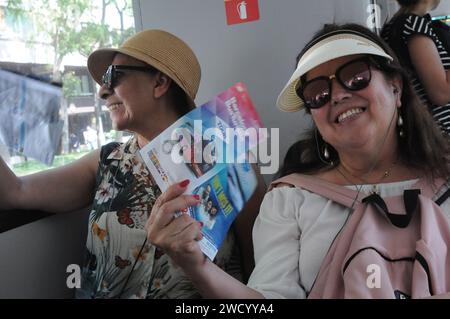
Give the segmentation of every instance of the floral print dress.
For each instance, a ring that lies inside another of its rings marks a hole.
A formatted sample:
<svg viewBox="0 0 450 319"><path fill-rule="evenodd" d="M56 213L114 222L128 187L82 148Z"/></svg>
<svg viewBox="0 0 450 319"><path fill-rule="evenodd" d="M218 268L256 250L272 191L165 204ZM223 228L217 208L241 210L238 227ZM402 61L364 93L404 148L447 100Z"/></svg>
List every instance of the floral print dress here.
<svg viewBox="0 0 450 319"><path fill-rule="evenodd" d="M146 234L144 227L149 216L154 202L161 193L141 158L136 137L132 137L126 144L111 143L102 147L96 181L96 191L89 219L85 261L83 265L81 285L76 294L77 298L196 298L201 297L181 269L172 264L170 258L161 251L146 241ZM214 262L238 279L242 281L241 265L233 231L231 228Z"/></svg>

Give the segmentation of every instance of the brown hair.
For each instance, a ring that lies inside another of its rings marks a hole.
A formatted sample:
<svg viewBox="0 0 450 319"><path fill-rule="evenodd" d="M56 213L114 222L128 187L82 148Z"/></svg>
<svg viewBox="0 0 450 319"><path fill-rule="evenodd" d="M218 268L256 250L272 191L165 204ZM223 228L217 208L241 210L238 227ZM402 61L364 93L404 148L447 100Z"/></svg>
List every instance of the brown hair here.
<svg viewBox="0 0 450 319"><path fill-rule="evenodd" d="M379 63L379 68L389 79L399 75L403 82L403 87L401 99L402 105L399 112L403 118L403 125L404 137L399 137L399 152L400 160L407 165L433 177L439 176L447 179L450 178L450 168L448 164L450 157L450 149L449 138L438 127L428 110L419 100L411 86L409 76L400 64L395 54L379 36L363 26L355 24L333 25L325 25L323 29L318 32L309 43L331 32L342 30L352 30L360 33L370 40L381 46L394 60L390 62L386 59L377 57L374 59ZM322 155L325 144L317 129L313 128L307 134L306 138L296 142L290 147L283 164L277 175L278 177L294 173L309 173L316 172L322 169L334 167L323 160ZM331 162L336 166L339 162L339 155L332 146L328 145L330 157L327 161ZM297 63L305 51L305 49L297 57ZM308 43L305 48L309 47Z"/></svg>
<svg viewBox="0 0 450 319"><path fill-rule="evenodd" d="M178 116L182 116L194 109L195 107L190 104L189 102L189 98L185 91L180 88L173 80L170 87L168 93L172 100L172 103L176 112Z"/></svg>
<svg viewBox="0 0 450 319"><path fill-rule="evenodd" d="M159 72L167 77L171 79L171 83L167 93L172 105L172 107L178 116L181 117L195 108L190 101L190 99L186 92L171 78L166 74L153 66L146 63L149 68L153 69L150 74L155 74Z"/></svg>

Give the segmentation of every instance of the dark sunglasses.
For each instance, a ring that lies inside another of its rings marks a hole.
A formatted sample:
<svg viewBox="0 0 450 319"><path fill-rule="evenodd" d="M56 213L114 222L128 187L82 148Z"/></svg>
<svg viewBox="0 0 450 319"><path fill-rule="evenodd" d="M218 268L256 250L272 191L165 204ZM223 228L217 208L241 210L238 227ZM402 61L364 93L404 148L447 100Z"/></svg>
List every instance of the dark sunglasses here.
<svg viewBox="0 0 450 319"><path fill-rule="evenodd" d="M107 88L111 90L117 85L117 81L121 75L125 73L121 71L123 70L130 70L146 72L154 72L155 70L154 68L142 66L138 66L118 65L110 65L102 77L102 84L107 86Z"/></svg>
<svg viewBox="0 0 450 319"><path fill-rule="evenodd" d="M339 67L333 75L327 76L320 76L310 80L296 88L296 93L304 102L306 107L310 109L316 109L321 107L330 101L331 98L332 82L333 77L345 88L351 91L356 91L361 90L367 87L371 80L371 72L370 65L378 66L379 65L367 57L363 57L355 60L350 61Z"/></svg>

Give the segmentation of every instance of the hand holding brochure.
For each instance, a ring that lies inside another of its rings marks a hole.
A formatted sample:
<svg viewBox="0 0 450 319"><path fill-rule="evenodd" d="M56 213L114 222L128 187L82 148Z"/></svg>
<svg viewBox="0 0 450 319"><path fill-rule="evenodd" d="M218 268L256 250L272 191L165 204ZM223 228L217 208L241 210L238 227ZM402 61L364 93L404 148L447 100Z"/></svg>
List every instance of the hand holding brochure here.
<svg viewBox="0 0 450 319"><path fill-rule="evenodd" d="M253 193L257 184L257 180L250 163L249 155L252 149L256 147L259 142L266 138L264 131L260 129L262 125L243 83L238 83L217 96L211 101L193 110L179 119L141 150L141 154L153 177L163 192L171 185L187 178L191 181L186 192L199 195L201 200L200 204L189 209L188 213L203 224L202 232L204 236L200 243L201 250L212 260L213 260L233 221Z"/></svg>

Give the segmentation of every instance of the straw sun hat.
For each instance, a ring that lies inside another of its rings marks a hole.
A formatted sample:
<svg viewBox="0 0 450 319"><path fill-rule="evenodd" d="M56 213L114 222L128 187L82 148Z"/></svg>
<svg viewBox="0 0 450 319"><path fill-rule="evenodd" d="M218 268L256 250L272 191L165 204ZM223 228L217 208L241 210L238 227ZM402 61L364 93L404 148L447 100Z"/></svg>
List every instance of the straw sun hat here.
<svg viewBox="0 0 450 319"><path fill-rule="evenodd" d="M201 70L200 65L192 49L183 41L172 34L162 30L152 29L142 31L129 38L118 49L109 48L105 48L94 51L88 58L87 66L90 73L96 82L102 85L102 76L111 64L116 53L121 53L132 57L151 65L171 78L188 96L192 105L196 105L194 101L198 90L201 76Z"/></svg>

